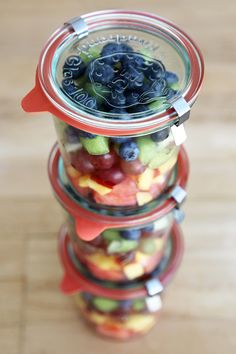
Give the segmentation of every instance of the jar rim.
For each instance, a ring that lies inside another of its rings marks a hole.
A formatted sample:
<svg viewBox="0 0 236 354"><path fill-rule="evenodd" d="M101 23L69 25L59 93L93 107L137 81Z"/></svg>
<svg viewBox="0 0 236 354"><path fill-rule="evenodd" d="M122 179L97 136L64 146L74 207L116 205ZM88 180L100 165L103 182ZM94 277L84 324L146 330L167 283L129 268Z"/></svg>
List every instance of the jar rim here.
<svg viewBox="0 0 236 354"><path fill-rule="evenodd" d="M82 110L77 110L63 101L56 91L53 83L52 62L54 60L56 49L69 39L73 38L75 34L69 25L65 25L57 30L51 37L44 48L40 56L36 78L41 93L47 101L46 109L60 119L77 128L97 134L109 136L138 134L157 130L166 123L174 124L179 118L177 111L172 107L162 112L146 116L146 117L127 121L101 118L97 119L94 115L87 113ZM154 28L160 28L170 33L174 36L187 52L191 68L190 73L189 86L183 96L188 105L192 106L196 99L202 84L204 69L203 59L200 51L196 45L188 35L171 22L160 17L146 12L119 10L107 10L87 14L80 17L85 21L88 28L88 32L96 26L101 26L104 21L111 24L124 20L126 18L141 26L151 26Z"/></svg>

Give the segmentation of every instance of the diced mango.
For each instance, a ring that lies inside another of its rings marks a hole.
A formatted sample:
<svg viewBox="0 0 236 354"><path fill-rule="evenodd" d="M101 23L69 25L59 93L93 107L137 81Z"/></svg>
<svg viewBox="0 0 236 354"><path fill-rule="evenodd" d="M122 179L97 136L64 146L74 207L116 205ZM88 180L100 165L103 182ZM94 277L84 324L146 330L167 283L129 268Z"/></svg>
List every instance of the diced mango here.
<svg viewBox="0 0 236 354"><path fill-rule="evenodd" d="M86 257L88 260L96 266L104 270L120 270L120 265L116 262L115 257L103 255L104 254L95 253L93 254L91 254Z"/></svg>
<svg viewBox="0 0 236 354"><path fill-rule="evenodd" d="M98 183L91 179L89 175L84 175L79 178L79 186L82 187L88 187L92 189L101 195L105 195L111 192L113 190L109 188Z"/></svg>
<svg viewBox="0 0 236 354"><path fill-rule="evenodd" d="M136 196L138 205L142 206L143 205L151 201L152 199L152 195L148 192L140 192L136 193Z"/></svg>
<svg viewBox="0 0 236 354"><path fill-rule="evenodd" d="M128 279L131 280L141 276L144 274L144 270L141 264L139 263L131 263L133 264L129 264L124 267L124 272Z"/></svg>
<svg viewBox="0 0 236 354"><path fill-rule="evenodd" d="M97 324L101 324L100 325L105 323L107 320L106 315L102 315L97 313L98 312L90 312L89 315L89 319L93 322Z"/></svg>
<svg viewBox="0 0 236 354"><path fill-rule="evenodd" d="M157 238L156 240L155 238L156 251L161 251L163 248L163 244L164 242L162 238Z"/></svg>
<svg viewBox="0 0 236 354"><path fill-rule="evenodd" d="M153 181L154 185L155 183L159 184L163 184L164 183L166 178L165 177L163 174L159 174L161 175L157 175L154 179Z"/></svg>
<svg viewBox="0 0 236 354"><path fill-rule="evenodd" d="M147 168L146 169L139 177L138 181L138 185L139 189L146 191L148 191L153 182L154 174L154 170Z"/></svg>

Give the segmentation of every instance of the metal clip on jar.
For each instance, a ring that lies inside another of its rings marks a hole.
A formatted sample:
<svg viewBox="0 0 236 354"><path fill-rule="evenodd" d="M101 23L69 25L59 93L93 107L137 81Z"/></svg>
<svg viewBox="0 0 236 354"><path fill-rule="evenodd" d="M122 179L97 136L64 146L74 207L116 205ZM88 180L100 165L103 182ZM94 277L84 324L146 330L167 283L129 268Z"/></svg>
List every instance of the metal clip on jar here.
<svg viewBox="0 0 236 354"><path fill-rule="evenodd" d="M151 14L133 11L108 10L85 15L68 22L54 33L45 46L40 57L37 70L35 87L22 101L23 109L28 112L50 112L54 117L59 146L67 175L78 195L85 197L92 203L108 207L128 207L136 211L150 203L162 194L167 185L177 160L179 148L185 137L183 123L189 118L190 110L198 95L202 83L204 68L201 53L192 40L176 26L168 21Z"/></svg>
<svg viewBox="0 0 236 354"><path fill-rule="evenodd" d="M66 227L61 228L59 239L59 251L64 270L64 275L61 285L62 292L67 295L74 295L76 303L83 317L95 330L99 334L116 339L125 340L147 333L155 324L158 320L162 305L163 293L176 272L182 259L183 251L183 241L180 230L175 223L172 230L170 239L161 263L145 280L126 283L117 285L113 283L100 281L90 276L87 271L75 256Z"/></svg>
<svg viewBox="0 0 236 354"><path fill-rule="evenodd" d="M187 182L189 169L187 156L183 148L181 148L176 169L173 173L173 182L168 190L151 210L132 215L122 215L119 211L118 215L106 215L102 214L103 210L92 208L90 204L86 204L76 196L68 185L68 181L64 180L63 175L60 170L60 154L57 146L55 146L51 154L48 167L50 180L52 185L55 196L65 211L67 229L74 251L78 258L87 268L92 275L98 279L109 281L118 282L128 281L141 278L155 269L162 259L174 220L180 222L183 214L179 208L186 196L185 188Z"/></svg>

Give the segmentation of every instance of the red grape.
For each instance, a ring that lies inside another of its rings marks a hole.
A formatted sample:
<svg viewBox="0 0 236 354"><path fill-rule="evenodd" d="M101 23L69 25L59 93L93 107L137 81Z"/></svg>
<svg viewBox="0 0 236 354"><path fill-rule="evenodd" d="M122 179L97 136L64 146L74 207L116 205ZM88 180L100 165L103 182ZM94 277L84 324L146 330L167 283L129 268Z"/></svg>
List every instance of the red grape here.
<svg viewBox="0 0 236 354"><path fill-rule="evenodd" d="M125 176L123 172L121 171L119 167L113 167L108 170L100 170L96 171L95 179L99 180L103 184L107 185L108 186L113 186L118 184L122 182L125 178Z"/></svg>
<svg viewBox="0 0 236 354"><path fill-rule="evenodd" d="M89 157L90 161L95 168L101 170L106 170L111 168L115 163L117 159L117 156L115 152L114 151L110 151L109 153L103 155L99 155L95 156L96 155L90 155Z"/></svg>
<svg viewBox="0 0 236 354"><path fill-rule="evenodd" d="M71 165L77 170L84 174L89 174L93 172L94 172L95 169L89 159L90 156L85 150L81 149L81 150L74 152L73 151L70 155L71 161Z"/></svg>
<svg viewBox="0 0 236 354"><path fill-rule="evenodd" d="M129 161L121 160L121 167L124 173L131 175L137 175L141 174L145 171L146 167L137 159L133 161Z"/></svg>

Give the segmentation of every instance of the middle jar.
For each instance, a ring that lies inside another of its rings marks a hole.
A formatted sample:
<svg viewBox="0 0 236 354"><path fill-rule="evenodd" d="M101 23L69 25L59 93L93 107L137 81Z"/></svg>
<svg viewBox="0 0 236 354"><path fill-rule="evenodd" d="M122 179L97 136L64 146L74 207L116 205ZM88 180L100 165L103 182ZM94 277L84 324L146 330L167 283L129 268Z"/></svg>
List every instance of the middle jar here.
<svg viewBox="0 0 236 354"><path fill-rule="evenodd" d="M165 190L172 170L177 160L178 146L183 140L183 122L189 118L190 109L197 98L203 79L204 65L200 51L188 35L171 22L155 15L143 12L120 10L109 10L84 15L67 22L52 35L46 44L40 56L36 76L36 86L23 100L22 104L24 109L29 112L49 111L53 115L61 154L64 161L66 172L76 192L90 202L101 206L137 209L153 201Z"/></svg>
<svg viewBox="0 0 236 354"><path fill-rule="evenodd" d="M169 234L171 228L175 219L181 216L181 212L178 208L186 196L185 188L188 176L188 160L184 150L182 147L178 160L178 167L175 175L174 182L167 193L159 201L159 205L154 207L148 211L130 216L116 216L104 215L100 209L94 210L83 204L73 195L73 190L67 188L66 181L60 178L60 174L58 173L59 155L58 149L55 147L51 154L49 161L49 175L55 195L65 211L65 218L69 236L71 239L74 250L81 262L86 265L89 270L96 278L106 280L121 282L141 278L145 275L153 271L159 263L162 257Z"/></svg>

